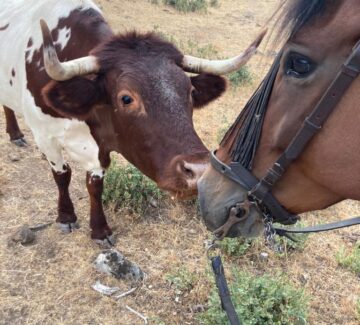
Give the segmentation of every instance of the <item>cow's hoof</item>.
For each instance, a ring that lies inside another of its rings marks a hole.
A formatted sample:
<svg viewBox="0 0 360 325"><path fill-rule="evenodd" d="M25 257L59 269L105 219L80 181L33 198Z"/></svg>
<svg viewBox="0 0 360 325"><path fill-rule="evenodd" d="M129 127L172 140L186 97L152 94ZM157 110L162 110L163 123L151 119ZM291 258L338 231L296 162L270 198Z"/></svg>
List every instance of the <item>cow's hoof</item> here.
<svg viewBox="0 0 360 325"><path fill-rule="evenodd" d="M79 224L76 222L74 223L58 223L60 229L63 233L68 234L80 228Z"/></svg>
<svg viewBox="0 0 360 325"><path fill-rule="evenodd" d="M116 242L115 236L113 235L109 235L104 239L94 239L95 242L102 247L106 248L110 248L114 246Z"/></svg>
<svg viewBox="0 0 360 325"><path fill-rule="evenodd" d="M27 147L28 145L26 140L24 139L26 138L20 138L18 139L10 141L16 145L16 146L21 147Z"/></svg>

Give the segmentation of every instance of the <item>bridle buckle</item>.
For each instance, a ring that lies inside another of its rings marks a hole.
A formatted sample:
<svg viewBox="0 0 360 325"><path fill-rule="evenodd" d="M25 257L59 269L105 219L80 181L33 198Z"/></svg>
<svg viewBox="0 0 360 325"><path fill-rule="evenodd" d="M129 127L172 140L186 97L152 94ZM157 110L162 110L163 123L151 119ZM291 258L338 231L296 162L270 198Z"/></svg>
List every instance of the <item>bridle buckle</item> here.
<svg viewBox="0 0 360 325"><path fill-rule="evenodd" d="M214 235L217 241L218 240L223 240L229 232L232 227L234 225L247 219L250 213L250 209L253 204L253 202L247 200L241 203L238 203L230 209L229 216L226 222L220 227L216 230L214 231ZM240 212L242 215L239 217Z"/></svg>

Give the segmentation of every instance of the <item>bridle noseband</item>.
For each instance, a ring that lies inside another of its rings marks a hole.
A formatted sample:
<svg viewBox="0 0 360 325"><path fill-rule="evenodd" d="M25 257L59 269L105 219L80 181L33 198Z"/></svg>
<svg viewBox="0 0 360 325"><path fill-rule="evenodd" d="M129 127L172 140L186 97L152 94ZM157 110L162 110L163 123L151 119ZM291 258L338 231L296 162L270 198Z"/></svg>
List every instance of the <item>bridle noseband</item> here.
<svg viewBox="0 0 360 325"><path fill-rule="evenodd" d="M299 219L299 217L288 212L276 199L271 192L276 183L279 181L293 161L297 159L304 150L306 146L314 136L320 130L343 96L352 83L358 76L360 72L360 43L357 43L335 78L315 107L309 116L305 118L302 126L286 149L272 166L261 180L257 179L250 171L237 162L232 162L228 165L220 161L216 156L216 151L212 152L210 161L213 168L226 177L238 184L248 192L248 201L252 203L261 212L266 223L278 222L286 225L296 223ZM329 230L356 224L360 224L360 218L354 218L349 221L336 223L337 227L332 224L327 227L323 226L308 227L312 232ZM284 228L276 229L278 234L284 235ZM296 229L288 232L298 232Z"/></svg>

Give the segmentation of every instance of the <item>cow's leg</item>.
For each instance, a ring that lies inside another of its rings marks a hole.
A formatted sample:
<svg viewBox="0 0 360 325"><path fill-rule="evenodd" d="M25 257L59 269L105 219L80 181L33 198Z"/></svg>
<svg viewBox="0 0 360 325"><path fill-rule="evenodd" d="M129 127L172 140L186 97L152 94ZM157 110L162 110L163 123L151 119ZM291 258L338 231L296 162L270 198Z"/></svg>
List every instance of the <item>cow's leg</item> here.
<svg viewBox="0 0 360 325"><path fill-rule="evenodd" d="M27 143L25 139L24 140L24 135L19 128L16 117L13 111L9 108L5 106L3 106L5 114L6 122L6 132L9 134L11 142L20 147L23 147L27 145Z"/></svg>
<svg viewBox="0 0 360 325"><path fill-rule="evenodd" d="M71 179L71 167L67 164L63 164L63 171L57 171L52 168L53 176L58 188L59 193L58 200L58 216L56 220L59 224L61 230L66 233L72 232L75 229L79 228L77 221L77 217L74 210L74 207L69 194L69 186Z"/></svg>
<svg viewBox="0 0 360 325"><path fill-rule="evenodd" d="M35 134L35 140L40 149L45 155L51 167L54 179L58 188L58 216L56 220L59 224L60 229L65 232L68 233L79 227L77 223L77 217L74 211L74 207L69 194L69 186L71 179L71 168L63 159L61 147L56 140L50 138L45 135L41 135Z"/></svg>
<svg viewBox="0 0 360 325"><path fill-rule="evenodd" d="M97 171L96 173L92 172L87 172L86 179L86 183L90 198L90 218L91 238L97 242L104 245L114 245L115 241L110 228L107 223L105 215L103 210L102 199L104 173L102 170L101 172Z"/></svg>

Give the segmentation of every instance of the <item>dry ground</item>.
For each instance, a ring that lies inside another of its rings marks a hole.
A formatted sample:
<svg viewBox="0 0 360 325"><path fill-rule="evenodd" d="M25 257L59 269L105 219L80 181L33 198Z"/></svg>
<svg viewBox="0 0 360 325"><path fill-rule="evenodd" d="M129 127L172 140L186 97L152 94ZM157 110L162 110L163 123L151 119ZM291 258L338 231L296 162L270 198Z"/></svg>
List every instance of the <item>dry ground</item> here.
<svg viewBox="0 0 360 325"><path fill-rule="evenodd" d="M0 324L142 324L141 320L124 309L125 304L149 316L152 324L198 324L189 309L198 304L205 304L209 289L206 273L210 270L204 255L203 242L208 233L194 214L185 213L189 209L183 204L175 204L165 213L155 218L140 218L108 210L109 221L119 237L116 247L132 260L138 263L149 276L136 293L118 303L93 291L90 286L97 280L109 285L117 285L126 290L131 284L117 281L98 274L92 266L92 262L100 250L89 238L88 215L88 200L84 182L84 172L75 165L71 191L82 229L69 235L62 235L54 225L39 233L36 244L31 246L8 246L8 237L17 227L27 223L31 225L55 220L57 195L49 167L37 150L29 131L20 119L21 126L31 146L25 149L19 149L9 143L6 135L3 117L0 113L0 128L3 132L0 143ZM167 7L154 5L145 0L128 1L122 0L98 0L112 26L117 30L137 28L144 31L156 28L184 41L191 40L203 44L212 43L224 55L235 54L249 43L270 15L277 2L273 0L256 1L248 0L220 0L221 7L210 9L207 14L180 14ZM281 259L271 254L269 263L262 264L255 258L241 258L231 260L241 269L257 272L285 273L297 287L302 287L301 278L305 275L308 280L305 285L306 292L311 295L310 324L357 324L355 313L355 302L360 292L359 278L337 266L335 255L341 245L350 246L360 233L359 227L310 237L304 252L295 253ZM258 58L251 62L250 68L255 77L253 84L228 93L221 100L195 115L197 129L210 148L216 145L217 130L234 119L264 73L266 66L265 61ZM170 287L165 278L166 273L173 271L182 265L198 277L195 287L176 303L174 289ZM308 214L304 218L309 224L318 221L333 220L360 213L360 204L347 201L325 211ZM20 161L11 162L11 155L15 155Z"/></svg>

